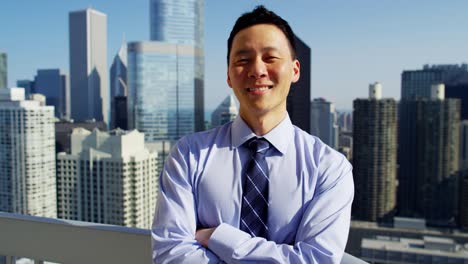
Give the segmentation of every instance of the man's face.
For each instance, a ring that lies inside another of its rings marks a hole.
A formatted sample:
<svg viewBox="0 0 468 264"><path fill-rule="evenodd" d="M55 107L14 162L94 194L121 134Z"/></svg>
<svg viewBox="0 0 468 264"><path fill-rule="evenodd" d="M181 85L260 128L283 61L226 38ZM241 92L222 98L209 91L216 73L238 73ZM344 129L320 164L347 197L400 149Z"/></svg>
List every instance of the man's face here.
<svg viewBox="0 0 468 264"><path fill-rule="evenodd" d="M298 60L292 58L289 42L284 34L280 29L273 25L267 24L259 24L244 29L238 32L233 40L229 61L227 82L234 92L240 103L240 114L244 119L248 116L261 116L267 114L283 114L286 110L286 100L291 84L299 79L299 73L300 65Z"/></svg>

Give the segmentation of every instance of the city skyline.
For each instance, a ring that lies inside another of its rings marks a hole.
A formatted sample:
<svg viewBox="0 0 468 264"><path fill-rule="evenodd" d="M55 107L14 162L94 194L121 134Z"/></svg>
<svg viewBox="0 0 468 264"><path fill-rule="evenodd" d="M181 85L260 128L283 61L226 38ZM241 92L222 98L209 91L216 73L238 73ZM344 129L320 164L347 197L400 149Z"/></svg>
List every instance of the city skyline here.
<svg viewBox="0 0 468 264"><path fill-rule="evenodd" d="M205 107L213 110L231 91L226 83L226 40L237 16L262 3L288 20L296 33L312 50L311 78L312 82L311 98L323 97L336 104L338 109L351 109L352 99L366 97L365 90L369 83L379 81L387 88L382 97L400 98L400 80L403 70L421 69L424 64L459 64L468 60L463 43L468 42L468 34L463 34L467 24L463 12L468 6L468 2L458 1L440 2L432 1L421 3L404 1L376 2L364 0L351 3L328 3L316 1L295 0L286 2L276 1L220 2L207 0L205 4L205 48L206 52L205 75ZM76 0L56 3L49 0L38 2L20 1L2 3L0 14L3 25L10 25L0 29L2 40L0 50L8 54L8 87L15 86L18 79L32 79L38 69L59 68L69 75L68 36L67 16L69 12L91 7L108 15L108 44L107 55L109 68L114 54L118 51L124 37L127 42L149 40L149 0L107 2L102 0L86 2ZM24 10L26 3L29 8Z"/></svg>

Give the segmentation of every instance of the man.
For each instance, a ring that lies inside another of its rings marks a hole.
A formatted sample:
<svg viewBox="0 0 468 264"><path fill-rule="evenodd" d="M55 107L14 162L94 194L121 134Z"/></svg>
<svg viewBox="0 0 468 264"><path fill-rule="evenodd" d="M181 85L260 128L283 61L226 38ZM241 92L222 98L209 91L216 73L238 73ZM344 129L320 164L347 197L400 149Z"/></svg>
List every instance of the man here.
<svg viewBox="0 0 468 264"><path fill-rule="evenodd" d="M228 64L227 83L233 90L240 103L239 115L233 122L217 128L184 137L176 145L167 159L161 176L160 191L152 232L154 263L237 263L241 262L264 263L339 263L343 254L349 230L351 206L354 192L351 165L343 156L312 136L292 125L286 110L286 100L291 84L299 80L300 64L295 55L294 35L288 23L271 11L260 5L251 12L243 15L237 20L228 40Z"/></svg>

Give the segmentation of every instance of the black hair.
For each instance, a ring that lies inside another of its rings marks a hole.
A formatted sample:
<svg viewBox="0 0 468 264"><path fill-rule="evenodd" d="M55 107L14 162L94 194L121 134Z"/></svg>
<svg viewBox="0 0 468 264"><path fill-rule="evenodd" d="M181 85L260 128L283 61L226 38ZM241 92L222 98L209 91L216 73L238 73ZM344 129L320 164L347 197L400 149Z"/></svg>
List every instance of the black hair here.
<svg viewBox="0 0 468 264"><path fill-rule="evenodd" d="M259 24L271 24L275 26L281 30L285 35L289 42L292 58L295 59L296 55L295 36L292 30L287 21L282 18L272 11L269 10L262 5L259 5L250 12L245 13L238 18L232 30L228 39L227 63L229 63L230 54L234 37L237 33L246 28Z"/></svg>

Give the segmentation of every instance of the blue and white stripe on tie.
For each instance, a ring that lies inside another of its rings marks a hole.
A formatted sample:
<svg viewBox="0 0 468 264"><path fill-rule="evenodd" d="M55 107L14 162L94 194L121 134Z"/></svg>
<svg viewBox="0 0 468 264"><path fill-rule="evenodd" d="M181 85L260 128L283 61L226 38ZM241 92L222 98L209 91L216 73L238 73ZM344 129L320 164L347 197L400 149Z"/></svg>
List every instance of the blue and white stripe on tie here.
<svg viewBox="0 0 468 264"><path fill-rule="evenodd" d="M270 146L269 142L263 138L255 138L247 142L248 146L251 151L251 159L247 164L245 171L245 179L243 187L243 196L241 214L240 228L253 236L257 236L267 238L268 232L268 228L267 224L269 200L268 201L269 187L269 182L268 167L265 159L265 155Z"/></svg>

